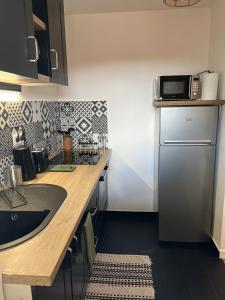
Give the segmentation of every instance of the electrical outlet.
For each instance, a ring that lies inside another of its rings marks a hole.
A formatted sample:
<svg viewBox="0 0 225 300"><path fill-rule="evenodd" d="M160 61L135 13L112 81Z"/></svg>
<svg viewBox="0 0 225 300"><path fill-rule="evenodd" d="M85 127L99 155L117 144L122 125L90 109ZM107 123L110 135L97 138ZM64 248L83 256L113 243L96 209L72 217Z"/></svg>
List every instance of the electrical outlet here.
<svg viewBox="0 0 225 300"><path fill-rule="evenodd" d="M21 138L23 134L23 128L21 127L17 130L14 128L12 132L13 144L13 148L23 145L24 145L24 140L22 139Z"/></svg>

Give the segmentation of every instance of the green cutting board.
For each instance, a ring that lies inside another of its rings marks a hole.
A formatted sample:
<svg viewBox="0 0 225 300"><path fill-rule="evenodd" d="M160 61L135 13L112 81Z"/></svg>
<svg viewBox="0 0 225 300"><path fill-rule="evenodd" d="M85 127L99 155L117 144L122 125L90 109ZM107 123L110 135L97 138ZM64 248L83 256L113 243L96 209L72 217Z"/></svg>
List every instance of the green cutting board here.
<svg viewBox="0 0 225 300"><path fill-rule="evenodd" d="M48 169L49 172L72 172L77 168L73 165L52 165L54 166L50 166Z"/></svg>

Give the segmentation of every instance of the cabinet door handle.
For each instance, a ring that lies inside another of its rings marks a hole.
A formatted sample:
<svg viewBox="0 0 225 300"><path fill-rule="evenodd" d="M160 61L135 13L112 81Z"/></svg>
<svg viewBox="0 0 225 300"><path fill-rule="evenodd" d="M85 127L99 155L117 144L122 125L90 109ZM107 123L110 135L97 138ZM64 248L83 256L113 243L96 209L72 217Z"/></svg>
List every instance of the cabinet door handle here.
<svg viewBox="0 0 225 300"><path fill-rule="evenodd" d="M30 62L37 63L37 62L39 59L39 48L37 38L36 40L35 36L31 35L27 37L29 38L27 39L31 39L34 40L35 50L35 58L33 59L29 59Z"/></svg>
<svg viewBox="0 0 225 300"><path fill-rule="evenodd" d="M55 53L55 63L56 61L55 67L52 67L52 70L58 70L59 66L58 59L58 52L54 49L49 50L54 53Z"/></svg>
<svg viewBox="0 0 225 300"><path fill-rule="evenodd" d="M74 299L73 292L73 276L72 263L73 265L72 256L72 248L70 247L68 248L68 252L70 255L70 263L69 267L70 277L70 284L71 294L71 298L72 300Z"/></svg>
<svg viewBox="0 0 225 300"><path fill-rule="evenodd" d="M75 236L74 234L73 238L78 244L78 239L76 235Z"/></svg>
<svg viewBox="0 0 225 300"><path fill-rule="evenodd" d="M94 236L94 243L95 249L97 247L99 240L98 236Z"/></svg>
<svg viewBox="0 0 225 300"><path fill-rule="evenodd" d="M107 172L105 172L104 175L99 178L99 180L100 182L104 182L107 174Z"/></svg>
<svg viewBox="0 0 225 300"><path fill-rule="evenodd" d="M105 178L105 176L101 176L99 180L99 182L104 182Z"/></svg>
<svg viewBox="0 0 225 300"><path fill-rule="evenodd" d="M98 209L97 208L96 206L95 209L94 207L92 212L91 210L91 215L93 218L96 214Z"/></svg>
<svg viewBox="0 0 225 300"><path fill-rule="evenodd" d="M76 235L74 235L73 238L73 240L75 244L75 248L73 252L73 256L77 256L78 254L78 250L79 252L78 247L79 247L78 244L78 239Z"/></svg>

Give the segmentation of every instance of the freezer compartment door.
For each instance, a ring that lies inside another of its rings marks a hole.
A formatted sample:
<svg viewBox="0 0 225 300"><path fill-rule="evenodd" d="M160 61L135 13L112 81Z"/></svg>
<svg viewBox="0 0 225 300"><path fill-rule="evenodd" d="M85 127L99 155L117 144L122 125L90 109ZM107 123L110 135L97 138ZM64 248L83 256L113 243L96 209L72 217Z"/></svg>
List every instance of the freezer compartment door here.
<svg viewBox="0 0 225 300"><path fill-rule="evenodd" d="M213 190L214 172L215 146L160 146L160 153L159 176L159 239L162 241L200 242L206 242L210 239L212 216L212 208Z"/></svg>
<svg viewBox="0 0 225 300"><path fill-rule="evenodd" d="M208 107L182 107L162 108L160 115L160 144L201 144L210 144L215 145L216 143L217 128L218 118L218 107L214 106L210 106Z"/></svg>

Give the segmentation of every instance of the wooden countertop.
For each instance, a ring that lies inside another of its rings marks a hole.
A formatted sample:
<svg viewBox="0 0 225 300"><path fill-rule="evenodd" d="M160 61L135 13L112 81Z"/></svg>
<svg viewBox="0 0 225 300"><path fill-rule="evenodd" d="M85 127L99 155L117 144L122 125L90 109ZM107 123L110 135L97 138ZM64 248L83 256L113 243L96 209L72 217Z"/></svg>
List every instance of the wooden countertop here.
<svg viewBox="0 0 225 300"><path fill-rule="evenodd" d="M59 185L66 189L68 194L66 199L46 228L33 238L17 246L0 252L0 262L3 272L3 283L20 284L36 286L50 286L53 282L59 268L69 245L83 215L90 199L92 193L98 181L100 175L111 155L111 150L107 150L96 166L77 166L73 173L53 173L47 172L40 175L30 183L46 183Z"/></svg>
<svg viewBox="0 0 225 300"><path fill-rule="evenodd" d="M175 107L192 106L216 106L223 105L225 104L225 100L195 100L183 101L185 100L179 101L160 101L154 100L153 103L154 106L158 108L167 107Z"/></svg>

